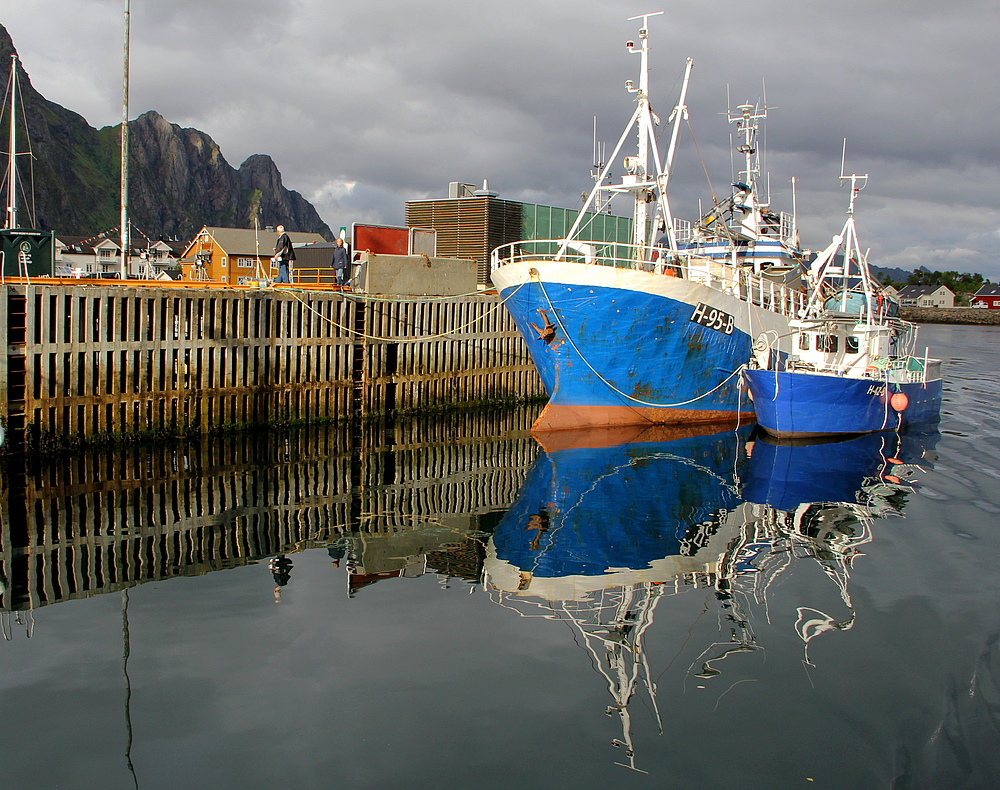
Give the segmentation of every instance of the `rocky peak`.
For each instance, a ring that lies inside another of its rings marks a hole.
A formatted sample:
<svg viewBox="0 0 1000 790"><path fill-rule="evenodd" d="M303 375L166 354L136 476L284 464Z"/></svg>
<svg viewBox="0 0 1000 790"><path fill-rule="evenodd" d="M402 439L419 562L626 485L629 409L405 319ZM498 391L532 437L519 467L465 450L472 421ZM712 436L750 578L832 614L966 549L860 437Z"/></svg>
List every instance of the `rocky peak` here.
<svg viewBox="0 0 1000 790"><path fill-rule="evenodd" d="M216 142L207 133L173 124L152 109L129 123L129 202L131 222L149 236L191 238L203 225L252 228L255 214L261 226L283 224L291 230L319 233L332 240L332 233L311 204L298 193L285 188L276 165L268 155L254 154L236 170L229 165ZM19 63L19 81L34 155L34 225L70 235L91 235L118 225L119 206L119 125L93 129L82 116L45 99L32 86L23 65ZM6 29L0 24L0 81L7 82L14 46Z"/></svg>

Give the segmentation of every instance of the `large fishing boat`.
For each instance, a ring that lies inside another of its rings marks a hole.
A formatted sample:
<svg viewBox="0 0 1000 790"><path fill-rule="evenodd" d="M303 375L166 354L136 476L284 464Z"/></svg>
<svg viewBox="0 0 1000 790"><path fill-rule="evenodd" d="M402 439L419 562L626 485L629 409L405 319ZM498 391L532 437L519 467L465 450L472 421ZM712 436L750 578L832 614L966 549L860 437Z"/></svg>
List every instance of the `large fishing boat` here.
<svg viewBox="0 0 1000 790"><path fill-rule="evenodd" d="M492 255L492 279L525 340L550 399L535 424L536 430L639 424L706 423L752 416L738 373L755 353L768 353L774 345L786 354L788 320L805 306L805 292L798 284L800 254L794 242L794 224L771 212L756 195L756 125L762 114L748 104L733 119L739 122L747 165L732 197L717 205L694 226L674 221L667 195L681 121L687 117L685 100L692 65L688 59L665 156L661 156L652 131L659 120L650 107L648 15L644 15L637 45L628 41L627 50L640 56L639 80L625 82L636 101L636 109L565 239L526 240L498 247ZM631 243L595 240L587 227L615 195L630 195L634 204ZM609 170L634 132L638 139L637 154L624 157L625 176L612 184Z"/></svg>
<svg viewBox="0 0 1000 790"><path fill-rule="evenodd" d="M844 175L840 179L852 183L847 217L843 230L811 265L813 283L810 298L802 317L789 323L795 354L786 356L777 349L762 358L758 356L744 374L753 398L758 424L777 437L804 437L895 430L907 423L918 423L938 419L942 395L941 360L931 359L926 348L922 356L917 353L917 326L896 317L897 305L871 277L866 254L861 253L854 217L855 199L867 181L868 175Z"/></svg>

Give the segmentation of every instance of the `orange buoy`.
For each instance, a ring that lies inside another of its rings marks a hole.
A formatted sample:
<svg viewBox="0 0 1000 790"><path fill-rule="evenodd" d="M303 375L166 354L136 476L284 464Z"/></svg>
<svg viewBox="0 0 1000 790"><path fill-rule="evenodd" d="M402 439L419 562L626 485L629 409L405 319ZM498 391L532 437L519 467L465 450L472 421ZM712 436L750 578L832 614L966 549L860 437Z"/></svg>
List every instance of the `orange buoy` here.
<svg viewBox="0 0 1000 790"><path fill-rule="evenodd" d="M908 397L903 392L898 392L891 395L890 404L895 411L902 412L908 407Z"/></svg>

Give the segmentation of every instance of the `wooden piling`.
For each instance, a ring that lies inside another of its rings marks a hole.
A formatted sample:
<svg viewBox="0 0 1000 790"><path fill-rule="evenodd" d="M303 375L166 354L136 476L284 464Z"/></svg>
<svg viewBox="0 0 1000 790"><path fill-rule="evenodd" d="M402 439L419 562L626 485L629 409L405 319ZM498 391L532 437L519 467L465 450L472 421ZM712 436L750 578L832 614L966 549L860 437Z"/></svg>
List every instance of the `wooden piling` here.
<svg viewBox="0 0 1000 790"><path fill-rule="evenodd" d="M147 431L184 434L257 424L294 423L540 397L543 391L524 344L496 296L470 296L447 299L380 299L328 291L213 289L31 283L6 285L0 304L0 326L6 334L5 353L0 354L0 419L12 435L23 433L28 446L131 435Z"/></svg>

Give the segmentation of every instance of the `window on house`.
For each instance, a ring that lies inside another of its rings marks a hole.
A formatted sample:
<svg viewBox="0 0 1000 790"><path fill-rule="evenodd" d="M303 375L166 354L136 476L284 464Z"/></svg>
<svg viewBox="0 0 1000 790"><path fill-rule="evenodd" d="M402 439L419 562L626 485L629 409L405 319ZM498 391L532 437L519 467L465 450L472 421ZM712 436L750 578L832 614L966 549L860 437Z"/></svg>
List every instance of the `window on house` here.
<svg viewBox="0 0 1000 790"><path fill-rule="evenodd" d="M113 257L114 250L105 248L99 249L99 257L102 259L109 259Z"/></svg>
<svg viewBox="0 0 1000 790"><path fill-rule="evenodd" d="M237 259L236 267L240 268L253 268L255 259L251 257L241 257Z"/></svg>

